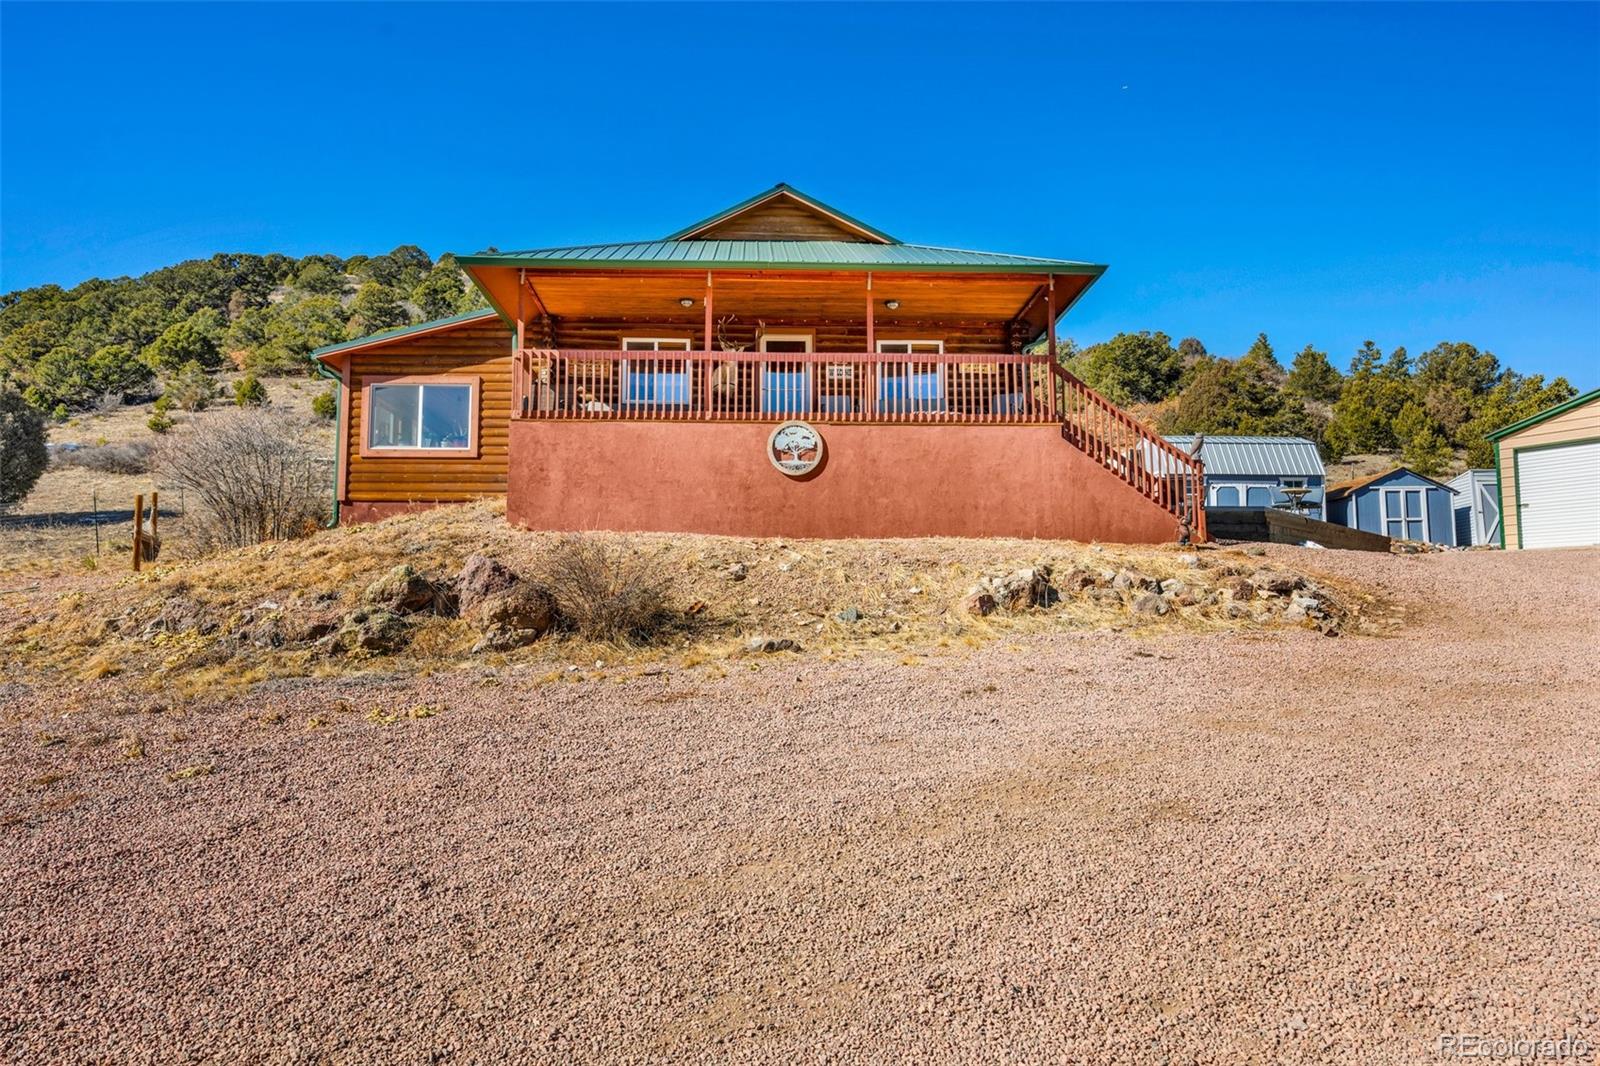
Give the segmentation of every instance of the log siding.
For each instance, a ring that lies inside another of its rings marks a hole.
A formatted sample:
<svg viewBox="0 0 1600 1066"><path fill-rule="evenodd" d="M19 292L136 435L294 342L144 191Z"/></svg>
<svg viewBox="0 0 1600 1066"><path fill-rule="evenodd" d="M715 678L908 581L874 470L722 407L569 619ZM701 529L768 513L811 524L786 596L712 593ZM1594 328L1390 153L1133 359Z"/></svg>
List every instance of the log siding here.
<svg viewBox="0 0 1600 1066"><path fill-rule="evenodd" d="M345 376L346 409L341 443L340 504L419 504L462 501L506 494L511 383L510 368L511 333L499 318L472 320L414 338L405 338L348 354ZM367 421L362 402L371 384L397 378L426 382L429 378L478 380L475 454L362 454Z"/></svg>

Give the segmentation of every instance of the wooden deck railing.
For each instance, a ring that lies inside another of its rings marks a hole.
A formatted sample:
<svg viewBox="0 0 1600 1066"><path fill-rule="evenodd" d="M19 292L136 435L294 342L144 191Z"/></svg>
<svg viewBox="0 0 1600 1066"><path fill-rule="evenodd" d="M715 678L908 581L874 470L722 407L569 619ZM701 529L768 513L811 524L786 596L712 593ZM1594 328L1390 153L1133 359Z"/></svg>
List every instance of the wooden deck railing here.
<svg viewBox="0 0 1600 1066"><path fill-rule="evenodd" d="M526 349L514 359L513 417L541 419L749 420L809 419L832 422L1020 424L1053 422L1049 360L1029 355L612 351L608 350Z"/></svg>
<svg viewBox="0 0 1600 1066"><path fill-rule="evenodd" d="M524 349L514 355L513 417L522 419L723 421L796 419L858 423L1060 424L1063 438L1185 525L1196 540L1206 539L1202 464L1045 357L1029 355L620 351L610 350Z"/></svg>
<svg viewBox="0 0 1600 1066"><path fill-rule="evenodd" d="M1149 499L1158 504L1189 527L1193 539L1206 540L1203 469L1204 465L1061 368L1054 367L1063 437Z"/></svg>

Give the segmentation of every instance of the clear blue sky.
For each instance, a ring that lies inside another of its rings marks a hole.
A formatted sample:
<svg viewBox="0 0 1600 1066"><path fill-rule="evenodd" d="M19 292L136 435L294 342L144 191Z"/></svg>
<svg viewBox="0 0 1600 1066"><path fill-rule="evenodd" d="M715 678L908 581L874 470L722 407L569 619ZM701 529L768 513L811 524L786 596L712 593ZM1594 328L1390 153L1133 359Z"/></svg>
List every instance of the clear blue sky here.
<svg viewBox="0 0 1600 1066"><path fill-rule="evenodd" d="M216 251L373 253L411 242L436 253L657 237L782 179L906 240L1109 262L1111 270L1065 321L1063 332L1085 342L1141 327L1200 337L1214 352L1239 353L1264 329L1285 358L1310 340L1343 363L1365 337L1418 352L1442 338L1472 340L1524 372L1565 373L1580 388L1600 385L1600 5L824 6L38 5L0 5L0 290L132 273Z"/></svg>

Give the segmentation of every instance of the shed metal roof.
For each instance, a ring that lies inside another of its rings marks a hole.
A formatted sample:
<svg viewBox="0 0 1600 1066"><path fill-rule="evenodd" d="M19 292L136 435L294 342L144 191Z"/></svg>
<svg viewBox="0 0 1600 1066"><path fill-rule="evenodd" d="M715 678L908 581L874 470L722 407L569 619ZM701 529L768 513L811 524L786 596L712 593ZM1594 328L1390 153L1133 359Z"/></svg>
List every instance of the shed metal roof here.
<svg viewBox="0 0 1600 1066"><path fill-rule="evenodd" d="M688 239L573 246L456 256L458 263L471 266L552 267L626 269L684 269L775 268L808 270L859 269L944 272L1100 274L1107 268L1102 264L911 244L885 244L845 241L698 240Z"/></svg>
<svg viewBox="0 0 1600 1066"><path fill-rule="evenodd" d="M1325 477L1325 470L1315 442L1298 437L1244 436L1222 436L1204 435L1199 457L1203 464L1206 475L1241 476ZM1169 442L1193 455L1196 435L1175 435L1165 437Z"/></svg>

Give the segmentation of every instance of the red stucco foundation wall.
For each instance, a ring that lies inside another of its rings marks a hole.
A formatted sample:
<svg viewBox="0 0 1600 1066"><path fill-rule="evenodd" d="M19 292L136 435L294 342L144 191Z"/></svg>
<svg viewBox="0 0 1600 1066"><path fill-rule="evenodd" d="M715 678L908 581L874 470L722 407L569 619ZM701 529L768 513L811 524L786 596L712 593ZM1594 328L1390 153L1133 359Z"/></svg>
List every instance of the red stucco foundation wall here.
<svg viewBox="0 0 1600 1066"><path fill-rule="evenodd" d="M1056 426L821 425L825 462L805 480L791 479L773 468L765 453L772 426L755 423L580 422L513 420L510 427L507 514L513 524L531 529L690 532L730 535L823 538L954 536L1000 536L1140 543L1170 542L1177 536L1177 521L1063 440Z"/></svg>
<svg viewBox="0 0 1600 1066"><path fill-rule="evenodd" d="M440 502L427 501L391 502L351 501L341 503L339 516L340 524L359 524L377 521L397 515L415 513L447 504Z"/></svg>

